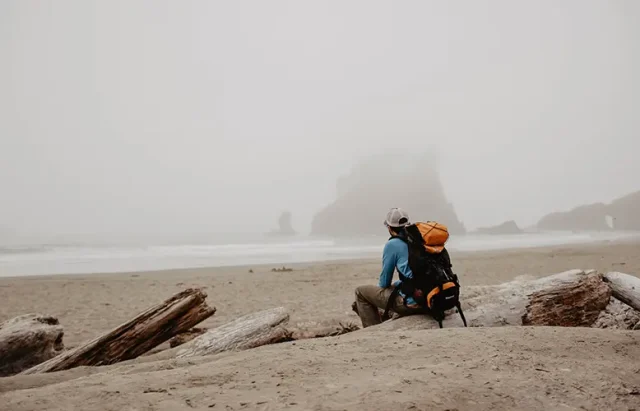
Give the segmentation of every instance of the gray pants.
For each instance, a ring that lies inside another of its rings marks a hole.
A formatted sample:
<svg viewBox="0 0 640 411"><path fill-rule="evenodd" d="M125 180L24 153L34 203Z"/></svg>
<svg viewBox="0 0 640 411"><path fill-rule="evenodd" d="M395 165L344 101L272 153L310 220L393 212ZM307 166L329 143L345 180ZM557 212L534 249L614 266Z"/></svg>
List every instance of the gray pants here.
<svg viewBox="0 0 640 411"><path fill-rule="evenodd" d="M373 285L365 285L357 287L355 292L357 309L364 329L365 328L382 322L378 309L384 310L394 288L383 288ZM406 307L403 303L403 296L397 295L391 307L392 311L402 316L418 314L424 311L417 308L412 308Z"/></svg>

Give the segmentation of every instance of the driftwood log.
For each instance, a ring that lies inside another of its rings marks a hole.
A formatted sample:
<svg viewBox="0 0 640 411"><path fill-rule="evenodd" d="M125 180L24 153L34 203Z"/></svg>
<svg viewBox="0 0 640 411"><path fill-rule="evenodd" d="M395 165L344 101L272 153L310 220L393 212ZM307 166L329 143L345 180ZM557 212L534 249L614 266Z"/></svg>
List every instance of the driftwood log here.
<svg viewBox="0 0 640 411"><path fill-rule="evenodd" d="M209 307L205 301L207 295L199 289L188 289L177 294L160 304L155 306L140 314L133 319L91 341L27 370L22 374L32 374L64 370L80 366L94 366L111 364L126 360L135 358L141 355L174 336L189 329L215 313L216 309Z"/></svg>
<svg viewBox="0 0 640 411"><path fill-rule="evenodd" d="M287 327L290 340L297 340L317 338L330 337L341 335L358 330L361 327L354 322L337 322L336 320L335 324L329 325L322 325L318 324L313 326L301 326Z"/></svg>
<svg viewBox="0 0 640 411"><path fill-rule="evenodd" d="M595 272L585 272L581 270L573 270L533 280L516 280L498 285L461 288L461 304L469 325L473 327L518 326L524 325L584 327L588 327L595 323L601 313L609 304L612 290L603 280L602 275ZM439 328L437 322L426 315L415 315L394 319L366 329L382 330ZM463 326L459 315L454 310L448 313L444 321L444 328Z"/></svg>
<svg viewBox="0 0 640 411"><path fill-rule="evenodd" d="M27 314L6 321L0 324L0 377L16 374L33 366L48 360L58 355L63 349L63 329L57 318L35 314Z"/></svg>
<svg viewBox="0 0 640 411"><path fill-rule="evenodd" d="M573 270L534 280L515 280L504 284L463 288L461 302L470 327L490 327L510 325L534 325L580 327L596 326L615 297L637 309L640 305L638 290L639 279L622 273L610 273L605 277L593 271ZM178 334L184 333L215 312L215 308L209 308L204 301L207 295L199 290L189 289L150 309L125 324L82 346L53 358L24 372L26 374L63 370L83 365L105 365L137 357ZM250 349L258 346L300 339L338 335L357 330L358 326L353 324L333 326L287 328L289 314L281 307L251 314L209 331L183 344L171 355L179 358L213 354L225 351ZM384 330L437 328L438 324L427 315L415 315L387 321L369 329ZM445 328L462 326L459 314L450 311L444 321Z"/></svg>
<svg viewBox="0 0 640 411"><path fill-rule="evenodd" d="M282 307L281 307L250 314L239 318L231 322L211 330L184 344L177 354L178 358L213 354L225 351L233 350L237 351L289 340L291 335L284 325L289 319L289 313Z"/></svg>
<svg viewBox="0 0 640 411"><path fill-rule="evenodd" d="M635 277L630 275L618 272L609 272L604 277L604 279L608 284L612 290L614 297L638 311L640 311L640 278Z"/></svg>
<svg viewBox="0 0 640 411"><path fill-rule="evenodd" d="M517 280L497 285L462 288L461 302L470 327L486 327L535 325L540 326L593 327L613 301L612 290L600 274L594 271L573 270L533 280ZM239 350L286 341L339 335L357 330L358 326L354 324L290 328L286 324L288 316L282 307L249 315L210 331L185 344L176 356L181 357L213 354L230 350ZM437 322L427 315L414 315L389 320L367 330L425 329L438 328ZM444 328L464 326L458 314L453 310L446 315Z"/></svg>
<svg viewBox="0 0 640 411"><path fill-rule="evenodd" d="M284 307L280 307L247 315L196 337L192 340L184 343L175 356L179 358L202 355L209 355L231 350L238 351L276 343L306 339L336 336L358 330L359 326L351 322L327 321L320 324L317 323L291 326L288 325L289 316Z"/></svg>
<svg viewBox="0 0 640 411"><path fill-rule="evenodd" d="M169 344L171 348L174 348L184 344L189 341L193 340L195 338L207 332L207 328L197 328L195 327L176 335L169 340Z"/></svg>

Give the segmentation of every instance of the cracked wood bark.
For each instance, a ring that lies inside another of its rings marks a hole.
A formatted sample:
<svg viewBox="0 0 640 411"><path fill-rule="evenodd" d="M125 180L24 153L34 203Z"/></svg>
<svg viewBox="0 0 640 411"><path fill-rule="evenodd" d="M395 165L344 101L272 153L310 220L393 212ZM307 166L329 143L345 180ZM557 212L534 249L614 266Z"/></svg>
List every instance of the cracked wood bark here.
<svg viewBox="0 0 640 411"><path fill-rule="evenodd" d="M614 297L638 311L640 311L640 278L619 272L610 272L605 274L604 279L612 289L613 295Z"/></svg>
<svg viewBox="0 0 640 411"><path fill-rule="evenodd" d="M64 370L80 366L94 366L111 364L138 357L146 352L176 335L189 329L215 313L216 309L208 306L205 300L208 295L199 289L188 289L173 296L162 303L148 309L131 320L83 345L72 350L63 353L52 359L27 370L22 374L32 374Z"/></svg>
<svg viewBox="0 0 640 411"><path fill-rule="evenodd" d="M291 339L291 334L284 326L289 319L289 315L283 307L253 313L239 318L231 322L209 331L182 345L176 356L180 358L193 356L208 355L231 350L238 351L257 347L263 345L285 341Z"/></svg>
<svg viewBox="0 0 640 411"><path fill-rule="evenodd" d="M572 270L534 280L517 280L493 286L462 287L461 292L461 304L469 325L473 327L519 326L525 325L568 326L591 326L609 303L612 292L599 273L592 272L586 273L581 270ZM415 315L394 319L363 330L393 330L438 328L438 323L426 315ZM454 311L448 312L444 322L444 328L463 326L458 313Z"/></svg>
<svg viewBox="0 0 640 411"><path fill-rule="evenodd" d="M57 318L38 314L26 314L6 321L0 324L0 377L16 374L33 366L48 360L58 355L63 349L63 328L59 323Z"/></svg>

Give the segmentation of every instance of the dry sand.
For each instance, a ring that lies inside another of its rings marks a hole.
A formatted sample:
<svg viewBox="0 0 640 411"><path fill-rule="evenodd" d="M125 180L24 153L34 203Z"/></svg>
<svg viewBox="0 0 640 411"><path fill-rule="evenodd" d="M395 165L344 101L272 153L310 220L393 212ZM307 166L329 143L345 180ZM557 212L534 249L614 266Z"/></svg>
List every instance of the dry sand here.
<svg viewBox="0 0 640 411"><path fill-rule="evenodd" d="M454 329L401 332L360 331L340 337L286 343L243 352L183 360L149 361L149 357L114 366L75 370L40 376L22 376L0 379L0 410L80 410L303 409L329 410L446 409L583 409L640 410L640 334L636 331L508 327L497 329ZM33 311L57 316L65 329L65 345L70 348L133 317L142 310L187 287L204 287L218 312L202 325L210 328L254 311L285 305L292 313L290 323L319 323L325 320L359 321L350 308L355 286L375 282L380 268L379 260L295 265L293 272L271 273L269 267L245 267L181 270L129 274L0 278L0 321ZM574 268L640 273L640 243L628 242L482 253L451 253L455 269L464 285L498 284L522 275L538 277Z"/></svg>

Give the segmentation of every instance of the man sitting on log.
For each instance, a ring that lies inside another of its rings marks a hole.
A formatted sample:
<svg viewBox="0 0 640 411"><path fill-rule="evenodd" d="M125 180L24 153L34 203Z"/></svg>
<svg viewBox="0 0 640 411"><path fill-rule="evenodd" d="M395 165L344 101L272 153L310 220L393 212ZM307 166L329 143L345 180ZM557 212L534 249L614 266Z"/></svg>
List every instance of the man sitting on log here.
<svg viewBox="0 0 640 411"><path fill-rule="evenodd" d="M356 298L354 310L358 313L364 328L381 323L383 319L379 312L379 309L385 310L389 306L390 310L402 316L424 312L411 296L407 296L400 290L401 280L396 281L392 288L393 271L397 270L404 277L412 279L413 275L409 263L409 253L408 244L399 237L405 234L404 228L410 225L408 213L399 208L393 208L388 213L384 222L391 236L385 245L382 257L382 268L378 285L365 285L357 287L355 292ZM399 290L394 293L394 289ZM389 300L393 297L393 301Z"/></svg>

